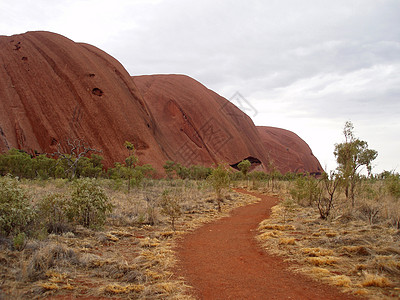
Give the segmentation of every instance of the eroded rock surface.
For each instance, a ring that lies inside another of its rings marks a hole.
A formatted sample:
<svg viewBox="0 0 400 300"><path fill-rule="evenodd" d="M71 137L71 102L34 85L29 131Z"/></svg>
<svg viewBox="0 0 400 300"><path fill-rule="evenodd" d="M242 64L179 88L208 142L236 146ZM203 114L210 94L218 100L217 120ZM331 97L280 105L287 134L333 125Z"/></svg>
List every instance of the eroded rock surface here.
<svg viewBox="0 0 400 300"><path fill-rule="evenodd" d="M29 32L24 34L9 36L0 36L0 153L12 148L22 149L33 155L37 153L51 153L57 150L57 143L65 148L67 140L81 139L93 148L101 150L107 166L112 166L114 162L123 161L128 154L123 142L128 141L134 144L141 163L149 163L162 175L165 160L175 161L185 165L199 164L210 166L222 161L233 166L244 159L250 158L255 169L267 171L271 157L281 172L292 171L318 172L322 169L306 143L293 133L280 129L265 127L257 128L249 117L228 101L190 77L181 75L155 75L131 77L118 61L94 46L74 42L60 35L48 32Z"/></svg>
<svg viewBox="0 0 400 300"><path fill-rule="evenodd" d="M160 165L164 157L154 136L155 121L128 73L118 61L102 51L90 45L76 43L62 36L47 32L30 32L19 35L0 37L0 152L12 147L23 149L29 153L50 153L56 150L56 143L64 145L67 139L81 138L94 148L101 149L107 165L123 160L128 154L123 145L125 141L131 141L137 149L142 161Z"/></svg>
<svg viewBox="0 0 400 300"><path fill-rule="evenodd" d="M317 175L322 173L323 170L317 158L313 155L312 151L306 142L300 138L297 134L287 130L279 128L263 126L257 126L264 148L268 156L279 171L283 174L289 171L298 173L305 172L313 173Z"/></svg>

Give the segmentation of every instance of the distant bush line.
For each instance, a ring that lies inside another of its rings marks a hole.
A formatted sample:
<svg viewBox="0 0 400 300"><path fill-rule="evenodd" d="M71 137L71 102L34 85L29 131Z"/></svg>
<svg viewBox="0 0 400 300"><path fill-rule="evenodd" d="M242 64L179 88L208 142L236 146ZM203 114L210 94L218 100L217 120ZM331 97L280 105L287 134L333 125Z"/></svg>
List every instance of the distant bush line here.
<svg viewBox="0 0 400 300"><path fill-rule="evenodd" d="M24 151L16 149L12 149L7 152L0 155L0 176L4 176L8 174L14 177L29 179L45 179L54 178L71 179L70 167L65 159L50 157L44 154L33 157ZM74 178L94 178L127 179L129 176L134 187L138 185L146 177L151 177L154 173L154 169L150 164L140 165L136 163L132 163L134 155L127 156L126 163L116 162L113 168L106 169L102 163L103 159L102 155L92 154L88 157L81 157L77 163ZM203 180L207 178L212 172L213 168L200 165L185 166L179 163L171 161L166 161L164 168L168 179L178 178L180 179ZM231 180L253 179L260 180L292 180L304 174L290 173L282 174L278 171L274 170L268 173L258 171L254 171L250 173L237 171L232 169L229 175Z"/></svg>

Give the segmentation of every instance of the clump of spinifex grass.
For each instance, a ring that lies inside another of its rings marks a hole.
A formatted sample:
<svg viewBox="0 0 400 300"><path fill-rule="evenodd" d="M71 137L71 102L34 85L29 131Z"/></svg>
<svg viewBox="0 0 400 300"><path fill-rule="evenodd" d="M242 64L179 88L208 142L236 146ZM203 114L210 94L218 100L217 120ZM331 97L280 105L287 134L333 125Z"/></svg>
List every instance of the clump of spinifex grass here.
<svg viewBox="0 0 400 300"><path fill-rule="evenodd" d="M399 257L400 231L394 227L383 218L379 219L374 217L365 218L365 214L361 214L356 211L358 206L352 209L343 198L338 198L330 216L323 221L317 207L305 205L303 203L297 204L288 211L284 201L273 208L271 217L260 223L258 239L265 249L271 253L284 256L289 260L297 261L296 269L317 279L339 287L358 295L382 299L400 298L400 268ZM281 197L290 197L286 191L281 191Z"/></svg>

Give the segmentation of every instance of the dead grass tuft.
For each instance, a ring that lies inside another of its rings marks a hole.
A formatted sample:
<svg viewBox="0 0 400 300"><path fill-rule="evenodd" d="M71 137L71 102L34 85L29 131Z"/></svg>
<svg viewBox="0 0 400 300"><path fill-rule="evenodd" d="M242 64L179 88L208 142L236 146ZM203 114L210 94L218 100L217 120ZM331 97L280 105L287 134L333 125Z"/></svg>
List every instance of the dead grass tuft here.
<svg viewBox="0 0 400 300"><path fill-rule="evenodd" d="M267 240L271 238L275 238L280 237L278 236L282 234L281 233L277 231L268 231L270 232L266 232L258 236L258 239L262 241L263 241Z"/></svg>
<svg viewBox="0 0 400 300"><path fill-rule="evenodd" d="M288 231L292 230L292 231L296 229L293 225L289 225L273 224L269 224L268 222L262 221L264 222L261 222L258 228L258 230L273 230L284 231ZM269 221L268 219L267 221Z"/></svg>
<svg viewBox="0 0 400 300"><path fill-rule="evenodd" d="M279 245L295 245L296 243L296 242L295 238L280 238L279 241Z"/></svg>
<svg viewBox="0 0 400 300"><path fill-rule="evenodd" d="M133 284L125 285L115 284L111 284L104 287L104 293L109 294L125 294L133 292L138 293L143 291L145 287L143 286L145 285L137 285Z"/></svg>
<svg viewBox="0 0 400 300"><path fill-rule="evenodd" d="M319 266L328 265L332 266L338 263L338 258L334 257L327 256L325 257L307 257L305 261L315 266Z"/></svg>
<svg viewBox="0 0 400 300"><path fill-rule="evenodd" d="M373 259L372 263L373 267L381 272L386 272L390 274L399 275L400 275L400 261L399 257L390 255L378 255L373 258Z"/></svg>
<svg viewBox="0 0 400 300"><path fill-rule="evenodd" d="M311 257L327 256L331 256L334 255L334 251L330 249L326 249L317 247L315 248L302 248L299 250L303 251L301 252Z"/></svg>
<svg viewBox="0 0 400 300"><path fill-rule="evenodd" d="M337 232L329 231L331 232L326 232L325 235L330 238L338 236L338 233Z"/></svg>
<svg viewBox="0 0 400 300"><path fill-rule="evenodd" d="M26 275L30 280L34 280L44 278L46 273L50 268L54 267L58 267L67 266L73 264L78 264L79 260L77 255L74 250L70 248L64 244L60 244L48 243L43 247L38 250L33 254L28 263Z"/></svg>
<svg viewBox="0 0 400 300"><path fill-rule="evenodd" d="M61 288L55 283L43 282L45 283L40 283L37 285L45 290L52 290L50 291L58 290Z"/></svg>
<svg viewBox="0 0 400 300"><path fill-rule="evenodd" d="M364 287L373 287L371 286L378 287L388 287L392 286L392 282L387 278L386 277L375 274L364 273L364 275L365 279L362 281L361 285Z"/></svg>
<svg viewBox="0 0 400 300"><path fill-rule="evenodd" d="M369 256L371 253L371 249L365 246L359 245L361 246L344 246L341 248L342 252L351 254L356 255L365 256Z"/></svg>
<svg viewBox="0 0 400 300"><path fill-rule="evenodd" d="M319 276L326 276L332 273L328 270L329 269L318 267L313 267L311 270L311 272Z"/></svg>
<svg viewBox="0 0 400 300"><path fill-rule="evenodd" d="M344 275L335 275L337 276L330 277L330 281L335 285L338 286L345 287L349 288L350 287L352 283L350 278L348 276Z"/></svg>

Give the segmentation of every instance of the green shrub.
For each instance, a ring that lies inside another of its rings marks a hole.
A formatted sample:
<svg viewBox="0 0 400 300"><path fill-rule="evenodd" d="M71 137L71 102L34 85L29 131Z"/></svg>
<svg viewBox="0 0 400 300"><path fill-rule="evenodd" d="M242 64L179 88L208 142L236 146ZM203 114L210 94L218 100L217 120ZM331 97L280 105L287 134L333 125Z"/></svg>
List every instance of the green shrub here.
<svg viewBox="0 0 400 300"><path fill-rule="evenodd" d="M294 186L290 189L290 193L293 199L297 201L298 204L303 203L310 206L315 202L321 193L321 189L318 181L314 177L306 176L302 176L295 179ZM305 203L302 201L305 200Z"/></svg>
<svg viewBox="0 0 400 300"><path fill-rule="evenodd" d="M180 179L189 179L190 177L190 169L178 163L176 163L175 168L176 168L175 170Z"/></svg>
<svg viewBox="0 0 400 300"><path fill-rule="evenodd" d="M400 175L392 173L385 179L386 186L388 191L391 195L397 199L399 199L400 197Z"/></svg>
<svg viewBox="0 0 400 300"><path fill-rule="evenodd" d="M212 170L211 168L199 165L191 165L189 169L189 178L195 180L203 180L205 179L211 174Z"/></svg>
<svg viewBox="0 0 400 300"><path fill-rule="evenodd" d="M253 171L253 172L249 174L249 177L252 181L252 188L256 190L257 189L259 188L261 182L267 178L266 173L261 171Z"/></svg>
<svg viewBox="0 0 400 300"><path fill-rule="evenodd" d="M104 190L100 187L95 179L83 178L81 179L77 179L73 184L73 189L68 206L68 216L70 220L87 227L94 227L103 225L105 222L107 213L112 212L112 205Z"/></svg>
<svg viewBox="0 0 400 300"><path fill-rule="evenodd" d="M86 177L97 178L102 174L103 168L103 164L100 162L104 159L100 156L95 154L92 154L91 158L85 157L83 157L79 160L78 165L76 172L76 176L79 177Z"/></svg>
<svg viewBox="0 0 400 300"><path fill-rule="evenodd" d="M32 166L35 173L38 178L43 179L47 179L50 177L55 177L56 165L56 160L52 158L50 158L45 155L39 155L32 160Z"/></svg>
<svg viewBox="0 0 400 300"><path fill-rule="evenodd" d="M68 210L68 201L67 197L63 194L55 193L49 193L38 202L37 207L39 218L41 223L44 227L48 233L61 233L70 231L70 226L68 222L67 214Z"/></svg>
<svg viewBox="0 0 400 300"><path fill-rule="evenodd" d="M216 193L217 197L218 210L221 211L221 206L223 191L229 187L230 182L230 178L229 173L226 166L220 164L219 166L212 171L211 175L209 175L207 179L208 179L214 189L215 193Z"/></svg>
<svg viewBox="0 0 400 300"><path fill-rule="evenodd" d="M167 160L163 166L163 167L165 170L168 179L172 179L174 176L175 168L176 170L175 165L176 165L175 162L171 161Z"/></svg>
<svg viewBox="0 0 400 300"><path fill-rule="evenodd" d="M241 171L244 177L246 177L248 172L249 171L251 166L251 162L248 160L244 160L240 162L237 167L238 167L240 171Z"/></svg>
<svg viewBox="0 0 400 300"><path fill-rule="evenodd" d="M34 173L32 167L32 160L29 154L23 151L15 149L11 149L6 153L0 156L0 175L4 175L9 174L22 178L30 178L34 177Z"/></svg>
<svg viewBox="0 0 400 300"><path fill-rule="evenodd" d="M179 217L181 216L182 212L179 199L179 195L177 195L175 191L175 193L173 193L169 190L164 190L162 194L162 198L160 203L161 209L161 213L164 215L169 217L171 222L172 229L175 231L175 220Z"/></svg>
<svg viewBox="0 0 400 300"><path fill-rule="evenodd" d="M122 164L118 162L114 164L114 168L108 169L108 174L109 178L114 180L116 184L116 189L120 188L121 179L128 179L128 193L131 186L139 187L142 182L144 178L153 176L154 169L151 165L147 164L139 166L140 165L136 165L137 159L133 154L126 159L126 164Z"/></svg>
<svg viewBox="0 0 400 300"><path fill-rule="evenodd" d="M22 251L25 248L26 244L26 234L22 232L21 232L13 238L13 245L14 249L18 251Z"/></svg>
<svg viewBox="0 0 400 300"><path fill-rule="evenodd" d="M8 235L13 232L19 233L19 232L23 231L26 225L34 219L34 212L30 202L30 197L28 197L26 193L19 185L18 181L10 176L0 178L0 231Z"/></svg>

